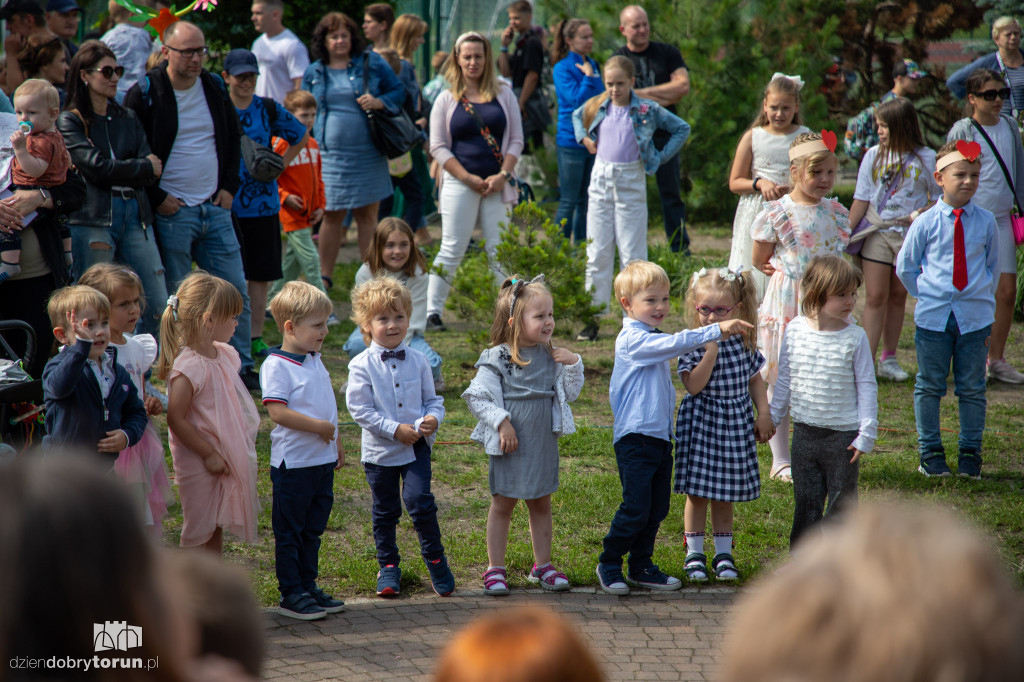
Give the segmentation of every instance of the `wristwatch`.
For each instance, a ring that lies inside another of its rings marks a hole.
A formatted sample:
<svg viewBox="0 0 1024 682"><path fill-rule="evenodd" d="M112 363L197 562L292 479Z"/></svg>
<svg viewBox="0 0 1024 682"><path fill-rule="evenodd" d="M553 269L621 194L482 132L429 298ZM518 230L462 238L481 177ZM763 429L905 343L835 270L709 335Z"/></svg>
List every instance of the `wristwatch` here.
<svg viewBox="0 0 1024 682"><path fill-rule="evenodd" d="M504 177L506 181L510 181L514 178L511 172L505 169L501 169L500 174Z"/></svg>
<svg viewBox="0 0 1024 682"><path fill-rule="evenodd" d="M44 203L52 198L51 192L47 189L43 188L39 188L40 193L43 198Z"/></svg>

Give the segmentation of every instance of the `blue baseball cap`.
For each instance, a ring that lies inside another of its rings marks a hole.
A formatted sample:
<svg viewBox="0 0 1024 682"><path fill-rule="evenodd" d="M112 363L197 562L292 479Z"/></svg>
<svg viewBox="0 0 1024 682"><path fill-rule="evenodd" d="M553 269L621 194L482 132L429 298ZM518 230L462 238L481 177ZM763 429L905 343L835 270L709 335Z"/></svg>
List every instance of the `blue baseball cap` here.
<svg viewBox="0 0 1024 682"><path fill-rule="evenodd" d="M224 60L223 65L224 70L230 75L235 76L251 73L259 73L259 68L258 61L254 54L249 50L242 48L236 48L229 51Z"/></svg>
<svg viewBox="0 0 1024 682"><path fill-rule="evenodd" d="M49 0L45 11L51 12L66 13L72 11L77 11L81 12L82 8L73 0Z"/></svg>

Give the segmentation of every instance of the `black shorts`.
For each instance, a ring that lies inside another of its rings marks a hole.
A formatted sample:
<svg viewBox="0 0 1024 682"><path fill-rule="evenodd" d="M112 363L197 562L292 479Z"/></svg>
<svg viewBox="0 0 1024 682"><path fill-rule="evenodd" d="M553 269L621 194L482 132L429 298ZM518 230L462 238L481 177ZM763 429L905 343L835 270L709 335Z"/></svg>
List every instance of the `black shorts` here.
<svg viewBox="0 0 1024 682"><path fill-rule="evenodd" d="M281 228L278 215L263 217L235 217L241 236L240 243L246 280L258 282L272 282L282 277L282 251Z"/></svg>

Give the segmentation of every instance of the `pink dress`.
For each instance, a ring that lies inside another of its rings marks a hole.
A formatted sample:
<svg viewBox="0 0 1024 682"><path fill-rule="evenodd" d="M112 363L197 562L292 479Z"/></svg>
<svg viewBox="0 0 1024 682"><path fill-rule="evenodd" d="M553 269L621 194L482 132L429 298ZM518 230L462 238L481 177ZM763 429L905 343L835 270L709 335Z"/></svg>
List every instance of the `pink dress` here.
<svg viewBox="0 0 1024 682"><path fill-rule="evenodd" d="M259 511L256 489L257 467L255 447L259 418L254 402L239 378L240 360L236 351L227 344L214 342L219 355L214 359L206 358L186 346L176 358L168 380L168 389L178 377L185 377L193 386L193 401L185 419L210 443L214 444L230 470L224 475L209 474L202 457L189 449L170 431L170 446L183 513L183 522L180 545L186 547L202 545L211 538L218 526L230 532L243 541L252 543L257 540L257 518Z"/></svg>
<svg viewBox="0 0 1024 682"><path fill-rule="evenodd" d="M120 453L114 465L115 472L137 493L144 522L159 538L168 505L173 499L166 463L164 447L152 421L150 421L140 441ZM110 344L117 352L117 361L130 375L137 390L140 400L144 400L145 373L157 358L158 346L153 336L148 334L133 335L125 334L125 344Z"/></svg>
<svg viewBox="0 0 1024 682"><path fill-rule="evenodd" d="M775 243L775 250L769 262L776 269L767 285L758 318L758 348L766 360L761 373L770 387L776 382L782 338L787 324L799 314L801 299L799 284L806 267L814 256L830 254L842 255L851 235L848 210L834 198L824 198L815 205L796 204L787 194L779 200L767 202L752 224L751 235L754 241Z"/></svg>

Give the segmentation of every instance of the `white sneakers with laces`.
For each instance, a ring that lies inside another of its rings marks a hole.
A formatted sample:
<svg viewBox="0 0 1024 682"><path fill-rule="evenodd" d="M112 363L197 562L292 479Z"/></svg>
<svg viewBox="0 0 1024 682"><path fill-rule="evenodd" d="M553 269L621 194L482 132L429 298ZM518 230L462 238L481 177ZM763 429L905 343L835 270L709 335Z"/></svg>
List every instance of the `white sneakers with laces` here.
<svg viewBox="0 0 1024 682"><path fill-rule="evenodd" d="M877 377L886 379L897 382L905 381L909 378L909 374L901 368L895 356L889 356L884 360L880 361L876 372Z"/></svg>

